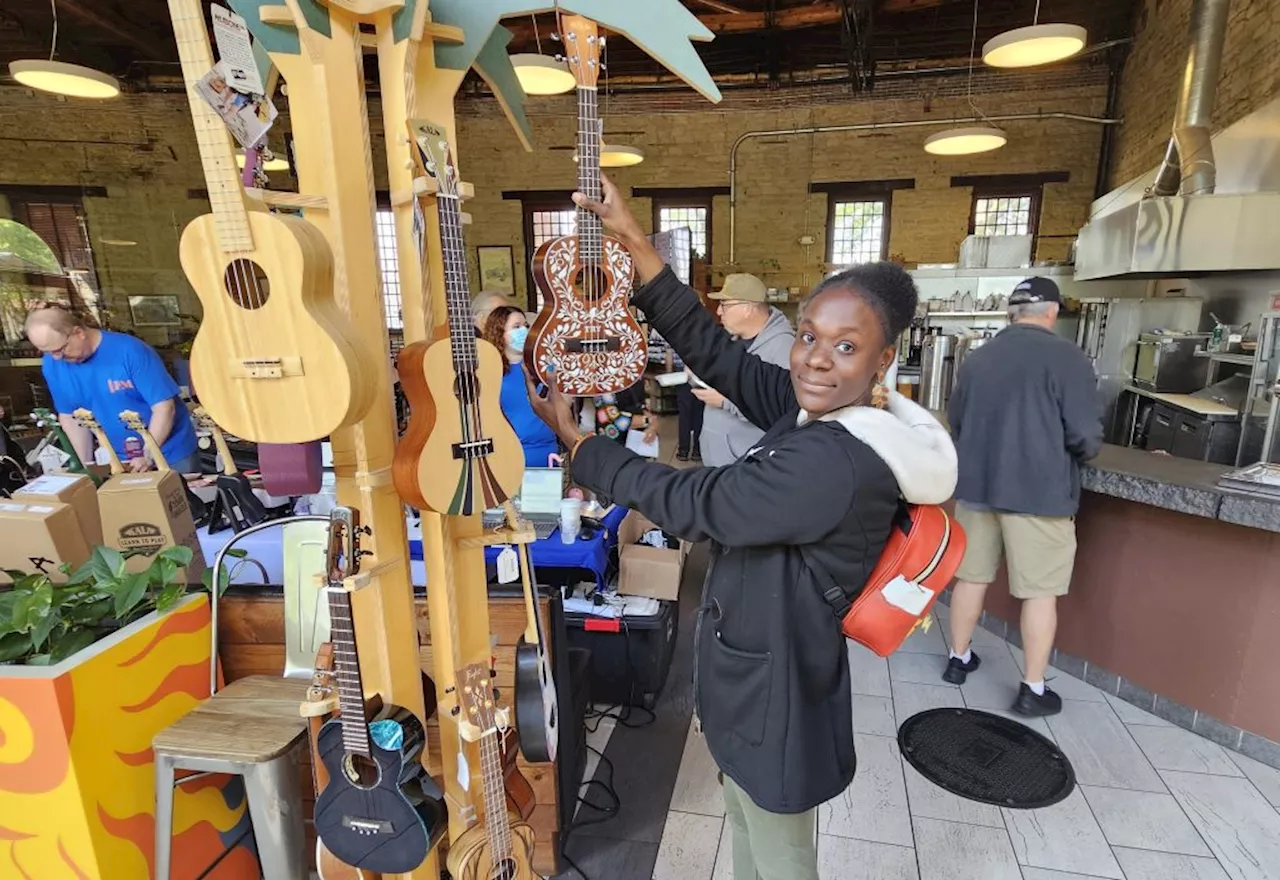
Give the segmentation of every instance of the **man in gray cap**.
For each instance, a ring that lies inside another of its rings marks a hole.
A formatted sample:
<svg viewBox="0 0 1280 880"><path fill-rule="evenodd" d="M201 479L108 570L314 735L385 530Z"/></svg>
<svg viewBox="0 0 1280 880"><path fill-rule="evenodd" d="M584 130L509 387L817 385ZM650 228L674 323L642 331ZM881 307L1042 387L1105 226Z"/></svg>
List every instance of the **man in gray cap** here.
<svg viewBox="0 0 1280 880"><path fill-rule="evenodd" d="M758 277L748 274L730 274L721 290L708 295L719 302L718 313L724 329L748 345L748 352L769 363L788 369L791 348L795 338L795 332L784 314L767 303L767 288ZM710 468L732 464L748 451L765 432L746 419L736 407L719 392L703 385L692 376L693 394L707 406L701 433L700 447L703 461Z"/></svg>
<svg viewBox="0 0 1280 880"><path fill-rule="evenodd" d="M1032 277L1016 285L1009 299L1010 326L964 360L947 410L959 460L956 517L967 533L968 544L952 597L950 625L952 650L943 679L960 685L981 663L969 644L983 607L985 590L995 578L1003 555L1007 557L1010 592L1022 602L1020 628L1025 654L1024 677L1011 709L1026 716L1051 715L1061 711L1061 698L1045 686L1044 677L1056 632L1056 599L1069 591L1076 547L1074 518L1080 501L1080 465L1096 456L1102 445L1101 409L1093 367L1080 348L1053 332L1062 303L1057 285L1046 277Z"/></svg>

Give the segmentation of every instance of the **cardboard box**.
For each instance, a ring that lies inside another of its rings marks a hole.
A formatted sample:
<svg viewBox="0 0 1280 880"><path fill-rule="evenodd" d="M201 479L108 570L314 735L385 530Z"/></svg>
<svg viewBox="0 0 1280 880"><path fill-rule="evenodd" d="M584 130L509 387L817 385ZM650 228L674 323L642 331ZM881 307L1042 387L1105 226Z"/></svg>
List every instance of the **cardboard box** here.
<svg viewBox="0 0 1280 880"><path fill-rule="evenodd" d="M153 471L139 474L125 473L113 476L98 489L98 497L105 546L122 550L139 550L142 554L129 559L129 571L141 571L150 564L150 558L168 546L187 546L193 550L193 561L184 574L186 582L197 585L206 566L183 485L183 476L173 471Z"/></svg>
<svg viewBox="0 0 1280 880"><path fill-rule="evenodd" d="M91 547L102 544L103 536L96 487L88 476L75 474L42 475L16 491L15 498L25 501L55 501L70 505L78 518L85 540Z"/></svg>
<svg viewBox="0 0 1280 880"><path fill-rule="evenodd" d="M60 564L69 563L74 570L88 560L91 549L84 537L75 511L70 505L55 501L24 501L0 498L0 569L14 569L29 573L44 572L56 583L65 582L65 577L59 570ZM8 576L0 572L0 583L10 583Z"/></svg>
<svg viewBox="0 0 1280 880"><path fill-rule="evenodd" d="M618 593L674 601L678 599L683 568L690 545L682 540L679 549L658 548L635 543L648 531L658 527L640 513L631 510L619 526L619 574Z"/></svg>

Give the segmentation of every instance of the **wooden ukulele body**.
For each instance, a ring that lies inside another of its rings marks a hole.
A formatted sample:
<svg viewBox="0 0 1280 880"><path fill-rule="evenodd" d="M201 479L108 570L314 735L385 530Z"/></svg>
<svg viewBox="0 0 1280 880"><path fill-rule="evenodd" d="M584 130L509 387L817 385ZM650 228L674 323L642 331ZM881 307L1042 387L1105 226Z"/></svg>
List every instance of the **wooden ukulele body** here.
<svg viewBox="0 0 1280 880"><path fill-rule="evenodd" d="M191 348L192 385L201 403L218 424L237 437L259 443L301 443L319 439L362 418L372 403L374 386L356 340L333 296L333 257L326 238L315 226L299 218L256 212L245 213L253 244L252 250L228 253L220 247L217 215L200 216L184 230L180 247L181 263L202 304L204 316Z"/></svg>
<svg viewBox="0 0 1280 880"><path fill-rule="evenodd" d="M571 396L592 396L623 391L642 380L648 358L647 343L642 329L628 308L635 274L632 256L622 243L613 237L602 238L604 259L597 265L584 264L580 258L578 237L568 235L542 244L533 260L534 280L546 303L531 329L525 351L526 366L544 383L552 376L559 390ZM548 373L548 367L554 364L554 372Z"/></svg>
<svg viewBox="0 0 1280 880"><path fill-rule="evenodd" d="M486 827L481 822L475 825L450 844L446 862L448 871L453 880L537 880L538 876L532 869L535 836L532 828L523 822L512 821L510 828L513 858L501 866L493 863L489 849L489 839Z"/></svg>
<svg viewBox="0 0 1280 880"><path fill-rule="evenodd" d="M489 343L476 339L475 402L482 438L493 444L487 454L471 457L458 453L462 442L463 404L457 392L459 384L448 339L433 343L419 342L403 348L396 365L411 412L409 428L397 447L393 465L393 477L397 493L412 506L446 515L470 515L498 505L518 493L524 475L524 455L518 438L501 410L499 392L503 378L501 354Z"/></svg>

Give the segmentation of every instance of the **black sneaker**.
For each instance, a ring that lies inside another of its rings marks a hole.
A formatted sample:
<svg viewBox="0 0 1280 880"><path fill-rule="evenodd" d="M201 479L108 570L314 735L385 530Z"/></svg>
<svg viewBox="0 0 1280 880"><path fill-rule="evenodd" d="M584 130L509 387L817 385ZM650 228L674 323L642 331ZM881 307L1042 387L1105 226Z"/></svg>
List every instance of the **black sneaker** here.
<svg viewBox="0 0 1280 880"><path fill-rule="evenodd" d="M1060 696L1046 686L1044 695L1037 695L1024 681L1020 687L1019 694L1012 707L1012 711L1023 716L1034 717L1055 715L1062 711L1062 701Z"/></svg>
<svg viewBox="0 0 1280 880"><path fill-rule="evenodd" d="M683 462L689 460L690 456L689 452L686 450L678 450L676 454L676 459Z"/></svg>
<svg viewBox="0 0 1280 880"><path fill-rule="evenodd" d="M958 657L951 657L942 677L944 681L957 685L965 683L968 674L977 670L981 663L980 657L973 651L967 664Z"/></svg>

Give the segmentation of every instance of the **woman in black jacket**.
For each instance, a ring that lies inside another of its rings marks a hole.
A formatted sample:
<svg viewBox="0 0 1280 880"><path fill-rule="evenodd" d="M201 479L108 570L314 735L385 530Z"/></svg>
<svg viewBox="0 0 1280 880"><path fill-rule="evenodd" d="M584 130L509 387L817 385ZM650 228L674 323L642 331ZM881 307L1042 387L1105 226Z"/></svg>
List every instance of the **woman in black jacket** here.
<svg viewBox="0 0 1280 880"><path fill-rule="evenodd" d="M530 401L571 452L575 481L641 512L665 530L691 541L711 540L713 553L695 633L694 716L723 775L727 813L734 829L734 876L767 880L816 880L816 808L848 787L855 770L849 667L844 639L822 592L834 584L858 592L883 549L901 496L915 503L940 503L951 495L956 477L955 452L947 433L927 412L882 387L883 375L895 357L895 343L914 315L917 297L911 278L887 262L857 267L827 279L810 294L801 314L788 370L763 362L724 332L655 252L609 182L601 203L574 194L578 204L595 212L631 251L642 286L632 299L694 372L722 393L767 434L741 460L727 467L680 470L641 459L615 444L581 436L567 400L557 392Z"/></svg>

